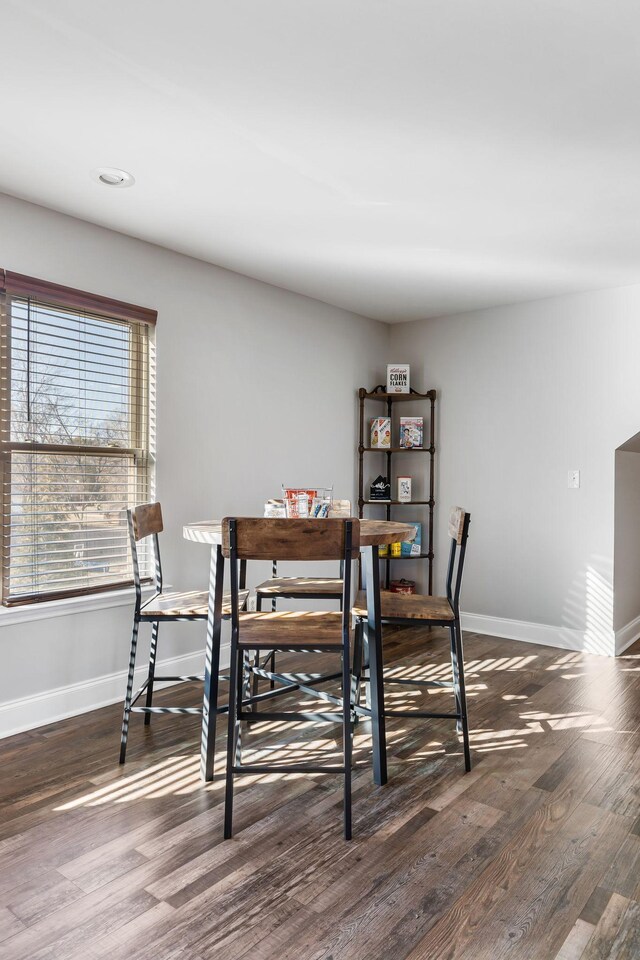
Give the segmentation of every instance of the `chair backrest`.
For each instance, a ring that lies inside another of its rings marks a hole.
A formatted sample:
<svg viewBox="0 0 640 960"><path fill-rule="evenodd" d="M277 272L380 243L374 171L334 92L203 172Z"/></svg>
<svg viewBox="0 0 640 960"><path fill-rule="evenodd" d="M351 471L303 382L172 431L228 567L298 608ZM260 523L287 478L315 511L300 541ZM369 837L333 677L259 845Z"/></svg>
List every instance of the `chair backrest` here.
<svg viewBox="0 0 640 960"><path fill-rule="evenodd" d="M348 560L358 557L360 542L360 528L358 519L293 519L271 518L225 518L222 522L222 552L225 557L231 556L231 531L235 531L235 554L238 559L265 560L298 560L302 561L343 560L346 556L348 535L350 539Z"/></svg>
<svg viewBox="0 0 640 960"><path fill-rule="evenodd" d="M132 508L127 512L130 514L134 537L136 542L150 535L158 534L163 531L163 522L160 502L142 504Z"/></svg>
<svg viewBox="0 0 640 960"><path fill-rule="evenodd" d="M451 543L446 586L447 596L456 614L459 614L459 602L470 519L470 514L460 507L452 507L449 514L448 531L451 538Z"/></svg>
<svg viewBox="0 0 640 960"><path fill-rule="evenodd" d="M271 559L304 562L326 560L340 560L342 571L342 627L343 643L348 647L351 624L351 605L352 561L359 556L360 528L359 520L354 518L336 519L225 518L222 522L222 552L225 557L230 557L231 611L232 629L239 629L239 600L238 567L245 560L266 560Z"/></svg>
<svg viewBox="0 0 640 960"><path fill-rule="evenodd" d="M162 592L162 573L158 534L163 531L163 523L161 507L159 502L138 505L127 510L127 517L132 560L134 583L136 594L136 609L140 610L141 600L141 582L138 550L137 543L148 537L152 537L154 558L154 585L157 593Z"/></svg>

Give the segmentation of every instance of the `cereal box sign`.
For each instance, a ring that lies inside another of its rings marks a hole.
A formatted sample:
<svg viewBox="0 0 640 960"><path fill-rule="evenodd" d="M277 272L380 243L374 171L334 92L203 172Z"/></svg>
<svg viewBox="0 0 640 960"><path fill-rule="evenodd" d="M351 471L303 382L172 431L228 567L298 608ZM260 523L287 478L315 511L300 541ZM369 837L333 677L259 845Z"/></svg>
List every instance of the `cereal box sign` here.
<svg viewBox="0 0 640 960"><path fill-rule="evenodd" d="M371 448L375 449L380 448L390 448L391 444L391 418L380 417L371 419Z"/></svg>
<svg viewBox="0 0 640 960"><path fill-rule="evenodd" d="M387 393L410 393L410 365L406 364L389 364L387 367Z"/></svg>

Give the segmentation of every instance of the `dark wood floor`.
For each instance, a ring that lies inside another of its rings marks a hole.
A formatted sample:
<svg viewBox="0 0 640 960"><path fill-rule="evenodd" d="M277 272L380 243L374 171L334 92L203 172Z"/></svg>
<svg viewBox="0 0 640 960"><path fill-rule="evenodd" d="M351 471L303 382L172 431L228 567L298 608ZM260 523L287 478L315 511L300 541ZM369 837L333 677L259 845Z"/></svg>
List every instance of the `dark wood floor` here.
<svg viewBox="0 0 640 960"><path fill-rule="evenodd" d="M381 789L372 785L366 726L357 733L353 843L344 843L341 832L341 782L338 778L261 776L242 780L237 791L235 840L222 843L222 785L219 778L205 789L198 778L198 723L192 718L157 717L146 731L136 716L125 770L117 766L120 708L111 707L1 742L0 955L6 960L133 958L140 960L422 960L442 958L561 960L640 957L640 644L616 661L480 636L465 637L474 767L465 777L459 742L450 723L396 720L389 727L390 783ZM405 659L420 677L445 675L448 661L444 634L404 631L387 634L386 657L391 671ZM321 727L296 732L297 758L340 747ZM279 752L284 733L277 726L252 733L248 743L261 756ZM394 694L394 699L417 704L420 695L407 690ZM443 704L447 694L439 691L428 697ZM176 688L162 695L176 702Z"/></svg>

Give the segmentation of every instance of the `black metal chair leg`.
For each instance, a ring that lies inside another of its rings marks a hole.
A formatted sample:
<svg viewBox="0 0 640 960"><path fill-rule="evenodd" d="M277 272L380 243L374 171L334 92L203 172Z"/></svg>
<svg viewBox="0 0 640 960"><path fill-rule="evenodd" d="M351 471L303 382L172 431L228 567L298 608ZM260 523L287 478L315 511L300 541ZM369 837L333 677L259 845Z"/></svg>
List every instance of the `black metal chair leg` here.
<svg viewBox="0 0 640 960"><path fill-rule="evenodd" d="M357 620L355 626L354 633L353 656L352 683L352 701L355 706L359 706L360 701L362 669L363 641L363 625L361 620ZM356 725L360 720L356 713L355 720Z"/></svg>
<svg viewBox="0 0 640 960"><path fill-rule="evenodd" d="M129 723L133 690L134 676L138 636L139 622L134 620L132 631L128 676L121 732L120 764L124 764L126 755Z"/></svg>
<svg viewBox="0 0 640 960"><path fill-rule="evenodd" d="M229 701L228 726L226 779L225 796L224 839L230 839L232 835L233 805L234 774L233 769L235 765L236 749L236 739L239 709L238 696L238 678L240 671L240 655L236 641L232 639L229 687Z"/></svg>
<svg viewBox="0 0 640 960"><path fill-rule="evenodd" d="M351 840L352 836L351 784L352 740L351 707L351 699L350 692L351 682L348 655L343 653L343 745L344 767L344 832L345 840Z"/></svg>
<svg viewBox="0 0 640 960"><path fill-rule="evenodd" d="M370 658L369 643L367 633L364 628L365 624L363 620L363 655L362 674L364 679L365 689L365 704L368 709L371 709L371 693L370 670Z"/></svg>
<svg viewBox="0 0 640 960"><path fill-rule="evenodd" d="M243 668L238 672L237 689L237 709L240 714L244 708L243 703L244 699L249 695L249 682L250 676L249 667L250 661L249 654L245 651L239 661ZM235 764L240 765L242 761L242 721L239 721L237 729L237 734Z"/></svg>
<svg viewBox="0 0 640 960"><path fill-rule="evenodd" d="M254 697L258 696L259 692L259 679L258 675L254 673L252 676L251 685L251 696ZM254 666L260 668L260 658L259 651L256 651L254 658ZM253 704L250 709L254 709Z"/></svg>
<svg viewBox="0 0 640 960"><path fill-rule="evenodd" d="M152 631L150 645L149 661L148 682L146 697L146 708L152 707L153 688L154 684L155 668L157 652L157 642L158 638L159 622L157 621L152 624ZM151 717L151 713L146 713L144 719L144 725L150 725Z"/></svg>
<svg viewBox="0 0 640 960"><path fill-rule="evenodd" d="M459 692L459 680L458 661L456 643L455 622L450 625L450 640L451 654L452 676L454 687L454 692L456 704L456 712L461 715L462 713L461 702ZM456 721L456 732L461 735L463 731L462 723L462 719Z"/></svg>
<svg viewBox="0 0 640 960"><path fill-rule="evenodd" d="M464 749L465 769L468 773L471 769L471 762L467 710L465 684L462 633L459 619L455 623L455 631L456 655L458 671L458 681L457 690L461 708L462 720L462 730Z"/></svg>

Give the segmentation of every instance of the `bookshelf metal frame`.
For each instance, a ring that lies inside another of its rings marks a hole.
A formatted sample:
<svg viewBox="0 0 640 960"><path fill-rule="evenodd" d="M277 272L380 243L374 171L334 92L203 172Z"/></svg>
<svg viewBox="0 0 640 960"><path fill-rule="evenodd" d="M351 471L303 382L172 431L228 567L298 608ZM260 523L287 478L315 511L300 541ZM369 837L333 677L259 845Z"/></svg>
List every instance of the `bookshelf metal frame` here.
<svg viewBox="0 0 640 960"><path fill-rule="evenodd" d="M434 389L421 393L411 389L409 393L387 393L385 385L381 384L368 391L364 388L359 388L358 499L358 515L361 520L364 516L364 508L372 505L386 508L386 519L390 521L392 509L399 507L427 507L427 522L422 524L422 550L420 556L406 557L380 557L386 564L384 579L385 588L389 589L391 578L391 564L397 561L428 560L428 594L433 595L434 537L435 484L435 413L436 393ZM406 502L395 499L386 500L372 500L365 497L364 478L364 466L365 454L383 454L386 458L386 475L390 482L392 495L397 478L393 474L393 454L400 454L415 458L418 464L420 458L428 457L427 482L429 499ZM392 424L392 437L398 426L393 417L393 408L395 403L423 401L429 403L429 422L424 424L423 446L409 448L394 446L387 448L373 448L364 441L370 442L369 418L365 416L365 405L370 401L383 402ZM425 549L425 531L427 535Z"/></svg>

